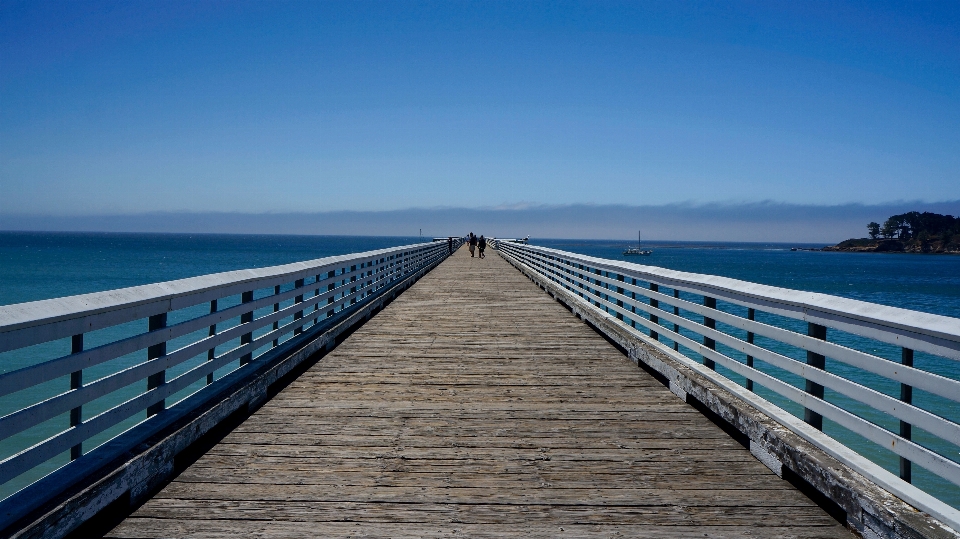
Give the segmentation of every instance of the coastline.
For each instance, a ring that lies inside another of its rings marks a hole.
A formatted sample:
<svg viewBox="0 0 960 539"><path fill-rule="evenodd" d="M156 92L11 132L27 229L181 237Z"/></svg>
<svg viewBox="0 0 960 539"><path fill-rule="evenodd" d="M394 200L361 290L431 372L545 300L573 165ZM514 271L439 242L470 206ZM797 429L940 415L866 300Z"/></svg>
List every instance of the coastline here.
<svg viewBox="0 0 960 539"><path fill-rule="evenodd" d="M869 252L882 253L940 254L951 255L960 255L960 248L952 242L948 244L939 240L923 241L916 239L905 241L897 239L879 239L862 238L858 239L849 239L832 246L823 247L820 251L849 252L865 253Z"/></svg>

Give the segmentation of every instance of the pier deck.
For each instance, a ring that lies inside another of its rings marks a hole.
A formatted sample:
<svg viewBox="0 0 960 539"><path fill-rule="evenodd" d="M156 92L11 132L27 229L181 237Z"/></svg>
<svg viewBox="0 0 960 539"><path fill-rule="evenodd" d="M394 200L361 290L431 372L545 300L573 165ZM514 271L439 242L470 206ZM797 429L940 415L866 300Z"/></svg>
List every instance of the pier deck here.
<svg viewBox="0 0 960 539"><path fill-rule="evenodd" d="M688 537L851 537L848 531L788 483L777 477L707 418L675 396L494 253L480 261L462 249L414 285L214 446L157 494L107 534L111 537L503 536L544 537L581 536Z"/></svg>

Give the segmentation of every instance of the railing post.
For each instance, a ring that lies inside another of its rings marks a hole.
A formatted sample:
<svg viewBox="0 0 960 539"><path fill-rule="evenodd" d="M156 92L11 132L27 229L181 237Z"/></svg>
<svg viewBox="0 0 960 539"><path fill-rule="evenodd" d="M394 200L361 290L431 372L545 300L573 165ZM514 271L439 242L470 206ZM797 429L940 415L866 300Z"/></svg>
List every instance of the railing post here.
<svg viewBox="0 0 960 539"><path fill-rule="evenodd" d="M334 316L335 311L335 307L331 307L327 312L327 318ZM336 282L328 283L328 291L334 291L336 287ZM328 297L328 306L334 304L335 300L335 294ZM328 271L327 278L332 278L336 276L336 270Z"/></svg>
<svg viewBox="0 0 960 539"><path fill-rule="evenodd" d="M351 265L350 271L352 274L349 282L352 283L357 283L357 277L356 273L357 267L356 265ZM358 286L355 284L350 288L350 293L353 294L358 291ZM350 305L356 304L357 299L355 295L351 297Z"/></svg>
<svg viewBox="0 0 960 539"><path fill-rule="evenodd" d="M657 341L659 340L659 336L657 332L651 329L649 333L651 339ZM659 324L659 317L650 313L650 319L651 323L655 324ZM655 292L659 292L659 286L654 283L649 283L649 287L651 291ZM658 308L659 304L658 300L651 298L650 303L651 307Z"/></svg>
<svg viewBox="0 0 960 539"><path fill-rule="evenodd" d="M752 321L755 320L755 308L748 308L748 314L747 318ZM753 356L747 355L746 360L747 366L753 368L754 366L754 360ZM746 388L750 391L754 391L753 384L753 380L748 378L746 381ZM747 343L754 344L754 333L748 331L747 336Z"/></svg>
<svg viewBox="0 0 960 539"><path fill-rule="evenodd" d="M680 291L678 289L674 289L673 297L679 299L680 295ZM679 328L680 330L679 324L675 323L673 327L674 333L679 334ZM675 305L673 309L673 313L675 316L679 316L679 307ZM679 344L675 339L674 341L673 347L675 351L679 351Z"/></svg>
<svg viewBox="0 0 960 539"><path fill-rule="evenodd" d="M711 309L716 309L716 299L711 297L704 296L704 306ZM715 350L715 343L714 339L704 336L703 339L703 344L707 349ZM715 329L715 320L704 315L704 326L711 329ZM715 363L713 360L709 359L704 356L702 361L707 368L714 370L716 369Z"/></svg>
<svg viewBox="0 0 960 539"><path fill-rule="evenodd" d="M218 309L218 301L213 299L210 303L210 314L215 313ZM215 336L217 332L216 323L209 326L208 336ZM215 358L215 347L208 350L207 361L213 361ZM212 384L214 380L214 372L207 373L206 382L207 385Z"/></svg>
<svg viewBox="0 0 960 539"><path fill-rule="evenodd" d="M900 478L908 483L912 483L912 465L910 460L901 457L899 458L900 470ZM914 350L902 347L901 362L904 366L912 367L914 358ZM900 400L908 404L912 404L912 386L901 383ZM907 440L911 440L912 432L912 425L900 419L900 436Z"/></svg>
<svg viewBox="0 0 960 539"><path fill-rule="evenodd" d="M241 325L244 324L252 323L254 313L252 311L241 314L240 321ZM251 291L241 293L241 303L249 303L253 301L254 292ZM252 343L252 332L241 334L241 346ZM252 351L241 356L240 361L241 366L248 364L252 361Z"/></svg>
<svg viewBox="0 0 960 539"><path fill-rule="evenodd" d="M314 311L313 325L317 325L319 318L319 301L314 303L313 311ZM319 284L321 280L321 275L315 275L315 283L314 298L318 297L320 294L320 288Z"/></svg>
<svg viewBox="0 0 960 539"><path fill-rule="evenodd" d="M78 427L82 422L82 406L78 406L70 410L70 427ZM71 354L76 354L83 351L83 334L72 335L71 346ZM79 390L82 386L82 369L71 373L70 386L70 390ZM82 455L82 442L71 447L70 457L74 461Z"/></svg>
<svg viewBox="0 0 960 539"><path fill-rule="evenodd" d="M806 408L804 410L804 421L818 430L822 430L822 415ZM807 350L807 364L813 368L825 370L825 356ZM824 396L824 386L805 379L805 391L814 397L822 400ZM827 327L812 323L808 323L808 336L821 340L826 340Z"/></svg>
<svg viewBox="0 0 960 539"><path fill-rule="evenodd" d="M280 308L280 303L278 302L273 304L273 313L279 312ZM279 330L279 320L275 320L272 325L272 330ZM274 295L279 295L281 288L279 284L274 287ZM277 347L279 343L279 336L272 341L272 347Z"/></svg>
<svg viewBox="0 0 960 539"><path fill-rule="evenodd" d="M594 288L594 295L599 298L602 298L603 295L600 288ZM600 283L598 279L593 279L593 285L603 287L604 285ZM602 307L602 306L599 300L594 300L594 304L598 307ZM597 275L601 275L601 270L596 269L592 271Z"/></svg>
<svg viewBox="0 0 960 539"><path fill-rule="evenodd" d="M303 309L295 312L294 316L294 320L302 320L303 316ZM304 287L304 279L299 279L295 281L295 288L299 289ZM294 328L294 335L300 335L303 331L303 324ZM295 304L303 303L303 294L295 296Z"/></svg>
<svg viewBox="0 0 960 539"><path fill-rule="evenodd" d="M616 291L619 296L624 295L624 287L616 287ZM618 297L616 303L618 307L623 307L623 303L622 298ZM616 277L618 282L624 282L624 276L619 274L618 273ZM623 320L623 314L618 311L615 316L620 320Z"/></svg>
<svg viewBox="0 0 960 539"><path fill-rule="evenodd" d="M165 328L167 324L167 313L162 313L148 318L148 331L155 331ZM160 387L165 384L165 369L147 377L147 391ZM166 341L148 347L148 361L159 359L166 355ZM149 417L161 412L165 409L165 399L147 407L147 416Z"/></svg>

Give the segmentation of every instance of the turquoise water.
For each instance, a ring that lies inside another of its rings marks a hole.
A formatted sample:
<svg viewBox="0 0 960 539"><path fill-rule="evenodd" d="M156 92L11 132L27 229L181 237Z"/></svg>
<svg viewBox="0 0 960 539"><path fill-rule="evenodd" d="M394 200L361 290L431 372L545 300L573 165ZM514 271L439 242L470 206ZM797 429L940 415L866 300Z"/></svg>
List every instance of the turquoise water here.
<svg viewBox="0 0 960 539"><path fill-rule="evenodd" d="M621 260L691 272L718 275L775 286L818 292L876 303L960 318L960 256L792 251L790 247L818 247L822 245L731 243L645 243L644 248L653 249L649 257L622 256L626 242L570 240L538 240L531 244L608 259ZM823 431L897 475L900 461L895 454L826 419ZM826 370L891 396L899 397L899 384L873 374L827 358ZM960 487L913 465L913 484L960 509ZM900 362L900 348L835 330L828 330L828 340L894 361ZM893 432L899 429L898 420L827 388L825 399ZM960 422L960 404L914 388L914 405L956 422ZM914 366L960 381L960 362L917 352ZM914 427L912 440L960 463L960 448ZM756 344L805 363L805 351L757 336ZM806 334L806 325L798 321L758 312L758 321ZM799 417L803 416L803 408L763 387L756 392ZM757 360L759 369L799 388L804 388L803 379ZM720 301L717 308L745 317L747 309ZM746 361L743 354L719 344L716 350L742 362ZM717 323L717 329L745 340L745 332ZM718 365L717 371L744 385L744 378ZM702 356L680 346L680 352L699 362ZM682 293L682 299L699 303L703 298ZM698 334L681 329L681 335L700 341ZM682 316L701 322L700 316L681 311ZM668 330L661 334L661 341L671 344Z"/></svg>
<svg viewBox="0 0 960 539"><path fill-rule="evenodd" d="M270 266L318 258L417 243L421 239L416 237L298 236L250 235L76 233L46 233L0 232L0 305L31 301L133 286L237 269Z"/></svg>
<svg viewBox="0 0 960 539"><path fill-rule="evenodd" d="M889 253L861 253L790 251L790 247L820 247L824 245L736 243L645 242L644 247L654 250L650 257L622 256L622 250L629 245L625 242L570 240L537 240L534 244L597 257L651 265L689 272L720 275L747 281L794 289L818 292L887 305L960 318L960 256Z"/></svg>
<svg viewBox="0 0 960 539"><path fill-rule="evenodd" d="M10 304L138 285L236 269L266 266L413 243L421 239L414 237L283 236L251 235L43 233L0 232L0 304ZM960 318L960 257L925 255L832 253L788 250L795 245L719 243L649 243L643 246L654 250L652 257L630 257L631 261L679 270L720 275L777 286L825 293ZM609 259L627 259L621 255L626 242L567 240L539 240L535 244ZM825 431L895 472L898 462L890 453L827 421ZM915 467L915 484L960 508L960 488ZM827 369L889 394L898 396L899 386L887 380L828 360ZM831 332L828 339L898 361L899 349L838 332ZM953 421L960 421L960 410L954 403L916 391L915 403ZM960 363L918 354L915 365L960 380ZM897 423L858 404L828 391L827 399L853 409L862 416L895 431ZM960 460L960 449L918 431L915 439L955 460ZM0 372L5 372L35 360L6 353L0 356ZM806 327L791 320L758 316L760 321L801 331ZM802 361L802 352L758 339L757 343ZM797 406L761 389L759 393L794 413L802 413ZM0 488L0 500L31 478L27 475ZM759 368L802 387L802 381L760 364ZM0 416L21 406L8 398L0 400ZM717 307L740 314L739 307L721 304ZM10 454L0 441L0 459ZM105 408L116 403L104 402L97 405ZM60 464L52 461L46 472ZM733 351L717 349L734 357ZM727 371L732 379L742 381Z"/></svg>

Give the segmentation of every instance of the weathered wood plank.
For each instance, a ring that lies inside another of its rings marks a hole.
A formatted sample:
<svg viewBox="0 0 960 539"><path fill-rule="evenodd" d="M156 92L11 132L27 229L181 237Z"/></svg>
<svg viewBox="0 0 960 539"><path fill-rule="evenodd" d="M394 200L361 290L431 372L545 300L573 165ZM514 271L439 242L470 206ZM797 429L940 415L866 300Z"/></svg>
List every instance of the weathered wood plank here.
<svg viewBox="0 0 960 539"><path fill-rule="evenodd" d="M722 474L734 464L743 466L752 473L760 470L758 462L743 459L742 448L737 446L726 449L679 449L646 449L625 451L618 449L579 449L573 452L560 452L546 448L501 448L495 447L473 448L430 447L426 448L386 448L382 447L358 448L351 446L296 447L246 444L221 444L213 448L196 462L194 466L210 466L239 467L274 462L290 464L289 458L307 464L314 461L355 462L359 465L367 466L366 460L420 461L422 465L432 464L461 466L468 462L489 464L495 466L518 462L522 463L545 461L551 462L551 467L580 466L580 462L597 463L585 469L592 470L602 462L611 465L640 466L646 463L666 471L702 463L713 471ZM671 467L665 467L663 462L671 462Z"/></svg>
<svg viewBox="0 0 960 539"><path fill-rule="evenodd" d="M191 520L206 520L212 515L233 520L269 520L275 518L320 522L356 520L358 516L371 523L412 522L426 522L428 518L441 522L457 520L461 523L516 524L544 524L558 521L589 522L595 524L701 525L708 526L723 521L726 526L750 525L755 521L755 507L695 507L607 506L601 511L589 507L564 505L521 505L511 506L480 504L472 505L438 504L422 504L412 511L409 504L374 504L343 502L332 503L318 502L289 503L279 508L268 502L257 501L245 502L161 500L139 516L146 518L180 518L187 514ZM801 518L813 526L830 526L833 522L826 516L810 508L786 507L765 508L769 526L789 526Z"/></svg>
<svg viewBox="0 0 960 539"><path fill-rule="evenodd" d="M613 525L595 524L572 519L568 521L555 519L549 524L465 524L457 521L458 517L449 513L441 517L394 524L352 520L346 515L338 522L316 522L293 519L287 520L220 520L212 518L200 520L133 518L118 527L112 536L133 538L154 537L195 537L233 539L244 536L254 536L262 538L300 538L360 536L370 538L447 538L452 536L486 538L517 536L534 539L552 539L563 536L580 537L630 537L660 539L667 537L685 539L762 537L766 539L830 539L850 536L842 530L827 526L746 526L652 525ZM536 506L529 514L536 514Z"/></svg>
<svg viewBox="0 0 960 539"><path fill-rule="evenodd" d="M768 470L735 441L641 370L495 255L473 260L463 250L431 272L258 411L109 534L114 537L226 536L303 537L354 535L393 537L441 535L555 537L559 535L663 537L850 537L847 531L812 502Z"/></svg>
<svg viewBox="0 0 960 539"><path fill-rule="evenodd" d="M645 473L633 468L626 470L595 469L585 473L567 469L557 470L531 465L512 468L463 470L455 466L386 466L376 471L365 468L337 470L323 464L315 466L290 466L285 463L279 466L259 465L255 468L230 469L226 477L221 467L194 467L179 476L177 481L185 483L213 483L255 485L317 485L379 487L467 488L476 485L482 485L486 488L552 488L557 484L569 489L630 488L677 490L750 490L791 491L790 485L777 485L757 479L756 470L744 471L732 485L730 479L734 474L698 474L689 468L676 471L684 473L660 473L655 469L648 469Z"/></svg>

